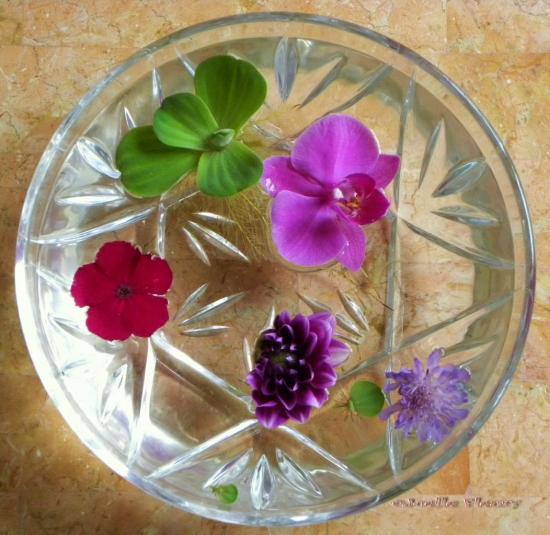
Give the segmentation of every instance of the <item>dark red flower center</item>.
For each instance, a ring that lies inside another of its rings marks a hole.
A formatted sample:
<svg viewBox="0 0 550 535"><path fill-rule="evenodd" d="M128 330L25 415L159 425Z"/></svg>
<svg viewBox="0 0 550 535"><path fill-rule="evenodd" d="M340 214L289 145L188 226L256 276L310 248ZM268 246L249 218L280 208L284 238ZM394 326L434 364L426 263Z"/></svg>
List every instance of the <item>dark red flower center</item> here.
<svg viewBox="0 0 550 535"><path fill-rule="evenodd" d="M132 288L127 285L121 285L117 288L116 292L116 296L121 299L127 299L133 295L133 291Z"/></svg>

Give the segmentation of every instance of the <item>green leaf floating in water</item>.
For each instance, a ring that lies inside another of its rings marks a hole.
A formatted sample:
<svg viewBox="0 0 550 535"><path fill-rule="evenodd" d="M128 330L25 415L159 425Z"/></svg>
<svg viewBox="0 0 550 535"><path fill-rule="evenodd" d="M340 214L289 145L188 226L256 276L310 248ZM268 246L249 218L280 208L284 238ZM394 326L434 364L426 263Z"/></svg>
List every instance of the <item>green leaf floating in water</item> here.
<svg viewBox="0 0 550 535"><path fill-rule="evenodd" d="M238 491L237 487L233 484L223 485L216 487L212 487L212 491L217 497L221 504L230 505L236 502L238 498Z"/></svg>
<svg viewBox="0 0 550 535"><path fill-rule="evenodd" d="M123 185L130 194L139 197L152 197L160 195L172 187L183 177L198 166L197 181L200 190L205 194L218 197L227 197L257 183L262 173L263 164L259 157L243 144L234 140L245 123L255 113L265 100L267 85L259 71L251 63L228 56L215 56L197 66L195 77L195 93L180 93L167 97L155 114L153 126L136 128L127 133L118 146L116 158L118 168L121 172Z"/></svg>
<svg viewBox="0 0 550 535"><path fill-rule="evenodd" d="M372 417L377 415L381 410L384 404L384 396L379 386L369 381L358 381L352 386L348 403L348 407L352 413L356 413L362 416Z"/></svg>
<svg viewBox="0 0 550 535"><path fill-rule="evenodd" d="M238 131L259 108L265 100L267 91L267 83L261 74L251 63L228 56L215 56L203 62L197 67L194 80L196 95L201 98L212 113L220 128L229 128Z"/></svg>
<svg viewBox="0 0 550 535"><path fill-rule="evenodd" d="M206 152L201 156L198 167L197 183L201 191L209 196L224 197L232 195L258 182L263 170L262 160L250 149L245 145L234 140L223 150L215 152Z"/></svg>
<svg viewBox="0 0 550 535"><path fill-rule="evenodd" d="M168 190L195 168L199 160L200 153L188 150L168 146L160 142L155 135L152 126L145 126L131 129L119 144L116 154L116 163L121 173L121 180L126 190L135 197L156 197Z"/></svg>
<svg viewBox="0 0 550 535"><path fill-rule="evenodd" d="M172 147L185 148L200 151L210 150L209 141L210 137L218 130L218 126L211 112L200 98L190 93L181 93L170 96L163 100L161 107L155 112L153 127L156 135L161 142Z"/></svg>

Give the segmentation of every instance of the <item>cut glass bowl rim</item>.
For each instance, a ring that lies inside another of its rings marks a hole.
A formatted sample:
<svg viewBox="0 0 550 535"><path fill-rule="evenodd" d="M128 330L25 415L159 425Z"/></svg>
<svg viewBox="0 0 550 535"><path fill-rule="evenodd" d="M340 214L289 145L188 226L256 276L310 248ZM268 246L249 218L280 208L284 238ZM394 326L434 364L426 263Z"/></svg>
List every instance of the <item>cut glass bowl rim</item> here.
<svg viewBox="0 0 550 535"><path fill-rule="evenodd" d="M97 440L94 428L84 420L59 387L57 379L41 354L42 348L32 323L24 321L34 306L27 286L25 258L32 210L47 172L50 159L59 149L59 143L78 120L80 116L101 92L132 66L154 52L176 41L213 29L246 23L287 22L326 26L364 37L396 52L438 80L461 102L477 121L493 145L508 174L521 215L525 258L525 288L523 296L524 305L518 323L518 333L506 371L483 409L470 427L463 432L453 445L442 453L433 463L389 490L381 493L376 501L377 505L411 488L446 464L467 444L490 416L508 387L524 348L534 305L535 283L535 248L533 230L525 194L516 170L500 138L485 116L455 83L430 62L403 45L374 31L353 23L329 17L286 12L273 12L236 15L203 22L173 33L143 48L112 70L80 100L54 133L37 166L26 196L21 216L16 247L15 278L16 296L23 333L36 370L53 403L80 440L108 467L145 492L185 511L212 519L236 524L269 526L302 525L324 522L367 509L372 505L372 496L350 506L300 516L282 515L261 516L226 510L215 510L195 502L174 498L146 480L133 474L127 466Z"/></svg>

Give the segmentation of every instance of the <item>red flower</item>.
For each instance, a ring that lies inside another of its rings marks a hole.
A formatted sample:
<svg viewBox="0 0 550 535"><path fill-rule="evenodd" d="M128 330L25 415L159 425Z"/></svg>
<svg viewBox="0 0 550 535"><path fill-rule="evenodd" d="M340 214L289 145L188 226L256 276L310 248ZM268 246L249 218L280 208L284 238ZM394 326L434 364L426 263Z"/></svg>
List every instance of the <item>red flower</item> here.
<svg viewBox="0 0 550 535"><path fill-rule="evenodd" d="M163 296L172 285L172 272L166 260L147 254L143 254L129 242L115 241L103 245L96 255L95 262L81 266L75 274L71 290L76 305L80 307L89 306L86 324L91 332L106 340L124 340L133 334L142 337L149 337L169 320L167 301Z"/></svg>

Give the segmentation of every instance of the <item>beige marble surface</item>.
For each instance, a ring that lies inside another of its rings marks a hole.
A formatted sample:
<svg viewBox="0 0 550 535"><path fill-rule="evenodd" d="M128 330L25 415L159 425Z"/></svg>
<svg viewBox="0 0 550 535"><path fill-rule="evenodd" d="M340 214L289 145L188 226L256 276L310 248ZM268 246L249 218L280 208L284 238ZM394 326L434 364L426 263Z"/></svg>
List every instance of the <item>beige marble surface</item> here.
<svg viewBox="0 0 550 535"><path fill-rule="evenodd" d="M550 115L550 2L546 0L185 0L126 0L122 3L104 0L0 0L0 237L3 254L0 258L0 326L0 393L0 535L68 534L254 534L268 531L227 526L179 512L146 496L107 469L81 445L50 403L35 373L20 334L13 293L12 271L17 223L25 192L40 154L57 125L89 87L93 86L110 68L147 43L180 28L210 18L239 13L272 10L299 11L334 16L368 26L398 40L431 59L463 87L487 115L504 140L523 179L534 220L538 250L538 287L534 318L525 353L512 385L488 423L451 463L403 497L428 500L443 496L459 502L457 508L403 507L391 502L374 510L325 525L294 530L300 534L409 533L413 533L540 534L549 531L548 487L550 439L549 412L550 286L550 190L547 177L550 160L548 122ZM488 499L520 500L519 506L491 507ZM483 497L482 505L467 507L464 498Z"/></svg>

